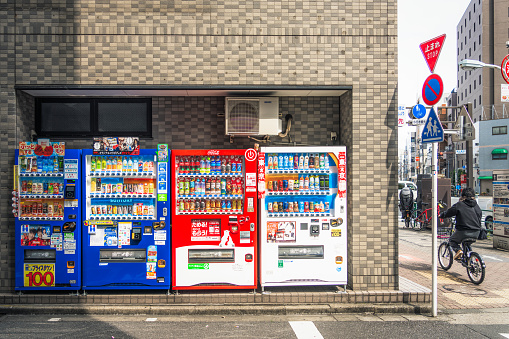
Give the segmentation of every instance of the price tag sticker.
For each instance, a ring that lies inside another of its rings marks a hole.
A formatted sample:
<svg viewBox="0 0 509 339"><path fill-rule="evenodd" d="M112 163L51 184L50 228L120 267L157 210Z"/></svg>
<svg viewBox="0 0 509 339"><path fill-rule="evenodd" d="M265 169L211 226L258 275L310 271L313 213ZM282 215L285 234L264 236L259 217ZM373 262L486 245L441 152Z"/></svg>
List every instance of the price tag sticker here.
<svg viewBox="0 0 509 339"><path fill-rule="evenodd" d="M55 287L55 264L24 264L24 287Z"/></svg>

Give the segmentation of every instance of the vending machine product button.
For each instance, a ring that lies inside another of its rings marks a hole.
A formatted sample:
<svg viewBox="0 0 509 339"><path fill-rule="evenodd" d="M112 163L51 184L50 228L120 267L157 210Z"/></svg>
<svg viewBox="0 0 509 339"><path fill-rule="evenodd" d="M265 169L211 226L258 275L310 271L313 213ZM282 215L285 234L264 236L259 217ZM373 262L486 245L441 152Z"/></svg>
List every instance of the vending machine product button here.
<svg viewBox="0 0 509 339"><path fill-rule="evenodd" d="M248 262L252 262L253 260L253 255L251 254L246 254L245 257L245 261Z"/></svg>

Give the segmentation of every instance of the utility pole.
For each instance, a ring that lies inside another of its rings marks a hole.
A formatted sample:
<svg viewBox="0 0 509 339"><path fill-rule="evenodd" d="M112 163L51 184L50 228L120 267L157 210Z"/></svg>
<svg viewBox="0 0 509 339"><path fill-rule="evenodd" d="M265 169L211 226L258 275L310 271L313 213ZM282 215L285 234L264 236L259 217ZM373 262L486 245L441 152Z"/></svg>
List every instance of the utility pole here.
<svg viewBox="0 0 509 339"><path fill-rule="evenodd" d="M467 183L467 187L475 188L474 186L473 165L473 140L467 140L466 143L466 155ZM470 118L473 111L473 107L471 102L468 102L466 106L467 106L467 112L470 116Z"/></svg>

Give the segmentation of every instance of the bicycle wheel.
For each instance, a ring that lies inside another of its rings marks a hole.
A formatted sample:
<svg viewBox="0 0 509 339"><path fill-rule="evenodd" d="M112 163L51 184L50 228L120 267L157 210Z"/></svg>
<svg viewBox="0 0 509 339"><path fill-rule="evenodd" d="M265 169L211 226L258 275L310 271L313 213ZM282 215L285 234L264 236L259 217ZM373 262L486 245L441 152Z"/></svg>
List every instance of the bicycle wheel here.
<svg viewBox="0 0 509 339"><path fill-rule="evenodd" d="M466 267L469 278L474 284L478 285L482 283L485 277L485 265L480 255L475 252L471 252L467 262L467 267Z"/></svg>
<svg viewBox="0 0 509 339"><path fill-rule="evenodd" d="M444 242L439 246L438 253L438 260L440 265L442 269L446 270L450 269L453 263L453 253L452 249L449 245L448 242Z"/></svg>
<svg viewBox="0 0 509 339"><path fill-rule="evenodd" d="M416 220L415 224L415 228L420 231L427 229L428 221L426 217L426 213L424 212L419 215L419 216Z"/></svg>

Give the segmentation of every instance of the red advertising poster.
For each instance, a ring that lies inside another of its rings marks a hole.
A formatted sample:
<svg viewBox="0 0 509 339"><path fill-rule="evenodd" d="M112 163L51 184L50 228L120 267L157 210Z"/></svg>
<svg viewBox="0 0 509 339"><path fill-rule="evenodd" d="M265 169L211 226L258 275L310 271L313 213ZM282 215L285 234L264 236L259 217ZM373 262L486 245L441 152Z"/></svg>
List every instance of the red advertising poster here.
<svg viewBox="0 0 509 339"><path fill-rule="evenodd" d="M41 139L37 142L19 142L19 156L33 156L35 155L40 156L65 156L65 142L51 142L47 139Z"/></svg>
<svg viewBox="0 0 509 339"><path fill-rule="evenodd" d="M338 194L339 198L346 198L346 189L347 185L346 172L346 152L340 152L338 158Z"/></svg>
<svg viewBox="0 0 509 339"><path fill-rule="evenodd" d="M220 220L195 219L191 220L191 241L220 241L221 234L220 231Z"/></svg>

